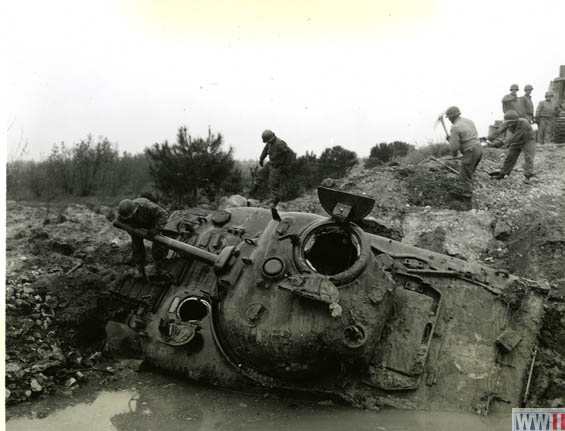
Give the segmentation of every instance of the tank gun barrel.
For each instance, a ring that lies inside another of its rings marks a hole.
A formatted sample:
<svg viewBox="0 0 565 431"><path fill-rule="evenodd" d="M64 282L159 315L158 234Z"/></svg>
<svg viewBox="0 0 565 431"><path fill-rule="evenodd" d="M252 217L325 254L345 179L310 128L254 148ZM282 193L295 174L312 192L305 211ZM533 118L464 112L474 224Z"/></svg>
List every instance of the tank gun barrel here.
<svg viewBox="0 0 565 431"><path fill-rule="evenodd" d="M186 257L192 258L212 266L217 264L219 256L213 253L207 251L173 239L162 235L150 236L147 229L139 228L134 228L116 219L113 223L114 227L121 229L132 235L140 237L161 245L178 253Z"/></svg>

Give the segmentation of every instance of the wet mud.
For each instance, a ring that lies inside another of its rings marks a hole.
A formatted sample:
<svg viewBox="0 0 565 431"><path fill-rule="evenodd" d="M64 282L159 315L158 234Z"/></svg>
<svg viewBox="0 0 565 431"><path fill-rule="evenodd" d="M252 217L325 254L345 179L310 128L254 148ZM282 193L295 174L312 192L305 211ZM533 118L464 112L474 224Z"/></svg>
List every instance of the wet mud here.
<svg viewBox="0 0 565 431"><path fill-rule="evenodd" d="M6 426L7 431L69 431L83 428L107 431L161 430L165 431L258 430L310 430L353 429L363 431L424 431L458 429L462 431L507 430L511 420L509 414L483 417L467 413L384 410L380 412L352 409L329 400L316 401L312 400L281 397L267 392L257 395L221 391L151 373L132 374L124 375L119 381L110 384L103 390L93 391L88 388L78 390L72 398L52 397L35 403L30 407L23 405L11 410Z"/></svg>

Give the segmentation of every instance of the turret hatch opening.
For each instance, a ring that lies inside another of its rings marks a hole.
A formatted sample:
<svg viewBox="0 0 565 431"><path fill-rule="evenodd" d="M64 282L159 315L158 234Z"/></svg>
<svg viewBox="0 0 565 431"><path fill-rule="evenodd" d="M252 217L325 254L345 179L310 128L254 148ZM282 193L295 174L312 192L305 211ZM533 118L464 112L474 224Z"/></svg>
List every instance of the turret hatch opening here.
<svg viewBox="0 0 565 431"><path fill-rule="evenodd" d="M359 259L361 247L359 241L355 235L347 229L337 225L326 225L313 230L304 243L303 251L307 264L316 272L325 275L333 275L341 273L348 269Z"/></svg>

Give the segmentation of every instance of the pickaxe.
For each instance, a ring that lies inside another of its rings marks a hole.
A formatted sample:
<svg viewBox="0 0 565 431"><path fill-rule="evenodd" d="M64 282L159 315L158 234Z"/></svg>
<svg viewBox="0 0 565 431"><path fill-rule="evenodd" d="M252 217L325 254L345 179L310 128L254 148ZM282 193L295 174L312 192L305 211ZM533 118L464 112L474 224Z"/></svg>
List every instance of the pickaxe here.
<svg viewBox="0 0 565 431"><path fill-rule="evenodd" d="M441 123L446 135L446 138L449 142L449 134L448 132L444 121L445 111L438 116L438 117L435 123L434 127L437 126L438 123Z"/></svg>
<svg viewBox="0 0 565 431"><path fill-rule="evenodd" d="M459 173L458 171L440 160L433 156L430 156L426 158L418 163L418 165L426 161L431 160L436 162L442 165L454 173L458 175Z"/></svg>

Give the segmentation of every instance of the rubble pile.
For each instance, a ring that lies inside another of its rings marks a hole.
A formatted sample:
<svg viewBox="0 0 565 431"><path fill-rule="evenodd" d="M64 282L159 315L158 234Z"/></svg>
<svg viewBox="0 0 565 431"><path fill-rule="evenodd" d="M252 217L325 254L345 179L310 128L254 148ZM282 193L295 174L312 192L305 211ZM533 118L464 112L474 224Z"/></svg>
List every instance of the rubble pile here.
<svg viewBox="0 0 565 431"><path fill-rule="evenodd" d="M107 374L107 370L96 368L103 359L102 353L105 321L110 314L118 311L108 299L107 288L117 276L116 266L127 249L127 237L107 228L109 223L104 217L84 207L72 206L61 212L46 213L44 208L11 204L8 210L7 233L6 325L6 403L12 404L31 399L54 392L70 393L94 373L98 376Z"/></svg>

